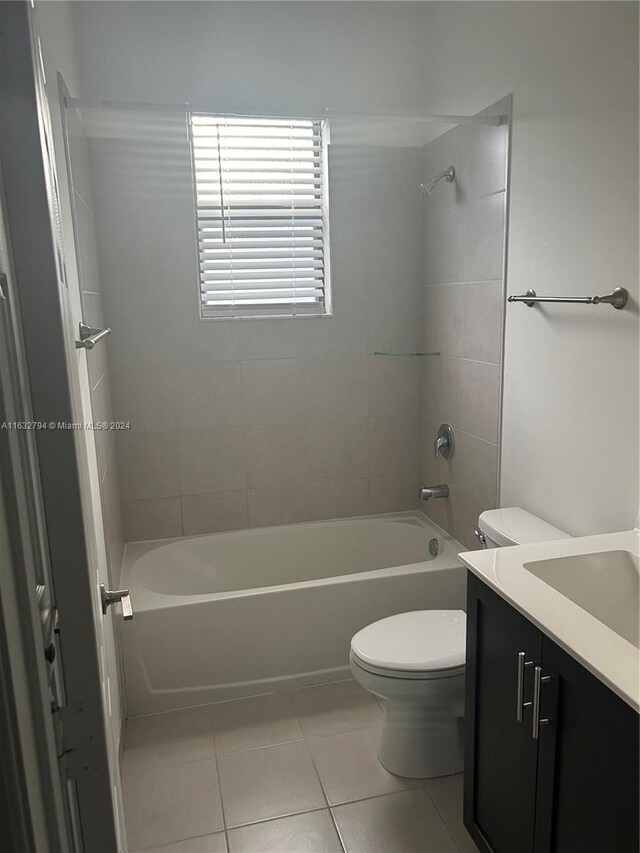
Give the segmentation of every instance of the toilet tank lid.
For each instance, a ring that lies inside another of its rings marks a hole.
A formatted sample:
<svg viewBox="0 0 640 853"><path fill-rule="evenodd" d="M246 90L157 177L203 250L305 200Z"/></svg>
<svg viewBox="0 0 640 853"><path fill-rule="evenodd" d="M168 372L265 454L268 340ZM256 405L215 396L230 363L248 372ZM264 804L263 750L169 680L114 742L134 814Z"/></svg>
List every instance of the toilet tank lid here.
<svg viewBox="0 0 640 853"><path fill-rule="evenodd" d="M489 538L499 546L507 546L570 538L569 534L518 507L509 507L484 511L479 517L479 528Z"/></svg>

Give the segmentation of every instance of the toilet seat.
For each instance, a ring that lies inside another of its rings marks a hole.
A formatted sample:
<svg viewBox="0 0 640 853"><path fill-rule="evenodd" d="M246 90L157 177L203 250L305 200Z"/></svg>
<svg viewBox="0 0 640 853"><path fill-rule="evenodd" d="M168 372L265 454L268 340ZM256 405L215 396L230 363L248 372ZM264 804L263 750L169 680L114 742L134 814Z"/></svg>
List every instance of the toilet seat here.
<svg viewBox="0 0 640 853"><path fill-rule="evenodd" d="M414 681L425 680L435 680L464 675L465 671L465 665L454 668L448 669L417 671L413 671L394 669L385 669L380 667L376 667L363 661L352 652L350 658L352 665L357 667L368 673L382 677L400 680L401 679Z"/></svg>
<svg viewBox="0 0 640 853"><path fill-rule="evenodd" d="M436 679L463 675L465 667L466 615L462 610L424 610L398 614L372 623L354 635L351 644L351 657L354 664L373 674L393 678L416 679Z"/></svg>

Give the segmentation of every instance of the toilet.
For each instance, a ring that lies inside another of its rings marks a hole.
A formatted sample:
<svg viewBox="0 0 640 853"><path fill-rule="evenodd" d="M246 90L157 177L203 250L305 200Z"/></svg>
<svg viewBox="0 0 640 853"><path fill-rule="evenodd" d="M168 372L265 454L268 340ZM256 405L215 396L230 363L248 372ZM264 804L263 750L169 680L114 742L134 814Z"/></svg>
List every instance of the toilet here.
<svg viewBox="0 0 640 853"><path fill-rule="evenodd" d="M463 769L463 734L466 616L462 610L420 610L389 616L367 626L354 635L351 642L350 665L355 679L368 690L385 701L385 713L378 750L379 761L389 771L399 776L411 778L430 778L458 773ZM518 507L485 511L479 517L477 534L484 547L499 547L568 538L568 534Z"/></svg>

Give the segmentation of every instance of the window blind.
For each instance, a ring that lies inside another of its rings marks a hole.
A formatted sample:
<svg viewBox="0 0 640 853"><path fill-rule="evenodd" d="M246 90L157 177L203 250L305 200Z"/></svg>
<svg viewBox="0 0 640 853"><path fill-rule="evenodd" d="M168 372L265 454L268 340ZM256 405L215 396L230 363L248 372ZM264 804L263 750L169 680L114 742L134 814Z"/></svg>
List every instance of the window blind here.
<svg viewBox="0 0 640 853"><path fill-rule="evenodd" d="M200 279L201 317L256 316L285 316L329 313L328 266L328 212L326 178L326 154L327 126L324 120L218 116L213 114L191 113L190 122L195 185Z"/></svg>

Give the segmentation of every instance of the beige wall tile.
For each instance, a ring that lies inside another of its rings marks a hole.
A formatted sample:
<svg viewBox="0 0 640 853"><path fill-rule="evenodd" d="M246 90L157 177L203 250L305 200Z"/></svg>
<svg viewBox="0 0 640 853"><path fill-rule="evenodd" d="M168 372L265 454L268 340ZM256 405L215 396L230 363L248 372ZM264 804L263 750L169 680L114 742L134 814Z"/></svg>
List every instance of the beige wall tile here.
<svg viewBox="0 0 640 853"><path fill-rule="evenodd" d="M249 526L254 527L287 524L311 520L311 502L308 486L295 485L271 488L251 489L248 493Z"/></svg>
<svg viewBox="0 0 640 853"><path fill-rule="evenodd" d="M163 301L169 331L169 335L163 346L164 359L171 363L202 361L226 361L239 359L239 321L220 319L200 320L197 301L197 270L193 270L193 291L182 295L181 299L177 302L178 294L173 294L173 301Z"/></svg>
<svg viewBox="0 0 640 853"><path fill-rule="evenodd" d="M246 319L238 322L238 327L240 354L240 359L264 359L289 358L304 355L305 351L305 335L307 320L303 320L287 318L271 319ZM315 325L314 318L309 321L311 325Z"/></svg>
<svg viewBox="0 0 640 853"><path fill-rule="evenodd" d="M421 393L423 415L439 422L447 422L456 426L459 420L460 410L466 405L461 393L462 385L462 363L461 359L442 356L424 357L423 363Z"/></svg>
<svg viewBox="0 0 640 853"><path fill-rule="evenodd" d="M300 324L304 332L305 342L305 354L312 356L321 356L363 354L367 353L367 329L368 295L366 289L347 280L336 284L333 302L333 317L313 318Z"/></svg>
<svg viewBox="0 0 640 853"><path fill-rule="evenodd" d="M463 285L463 332L461 339L463 343L461 355L470 359L501 364L502 344L503 288L502 281L473 283Z"/></svg>
<svg viewBox="0 0 640 853"><path fill-rule="evenodd" d="M247 429L247 450L248 486L254 488L295 484L312 480L308 456L309 444L308 440L309 426L306 422L293 424L264 425L254 426Z"/></svg>
<svg viewBox="0 0 640 853"><path fill-rule="evenodd" d="M435 214L431 217L433 255L432 264L432 280L434 284L439 284L464 281L465 272L465 226L466 210L464 206L446 209Z"/></svg>
<svg viewBox="0 0 640 853"><path fill-rule="evenodd" d="M425 486L446 483L449 487L452 498L477 507L491 508L497 504L497 446L458 430L454 430L456 443L455 453L452 459L434 458L433 446L439 426L438 422L423 418L421 436L421 473Z"/></svg>
<svg viewBox="0 0 640 853"><path fill-rule="evenodd" d="M169 181L159 182L157 174L139 172L139 158L147 143L144 137L108 145L98 139L91 142L97 185L95 215L101 243L100 272L107 285L105 312L118 340L114 407L119 419L131 420L133 429L118 455L124 502L139 502L181 495L185 532L234 527L242 515L240 494L244 495L252 524L267 524L365 512L369 501L370 436L375 432L380 476L416 476L407 460L408 448L417 449L420 365L367 361L371 349L418 349L419 341L420 150L407 148L332 146L330 180L332 229L331 259L334 317L322 319L235 321L203 321L198 318L197 275L188 151L183 127L158 117L149 130L162 141L159 155L176 164ZM396 436L369 428L368 415L393 417ZM316 483L313 500L297 486ZM387 506L405 506L396 496Z"/></svg>
<svg viewBox="0 0 640 853"><path fill-rule="evenodd" d="M242 362L242 375L246 424L284 423L308 419L306 388L307 373L304 359L279 359L277 360L258 360Z"/></svg>
<svg viewBox="0 0 640 853"><path fill-rule="evenodd" d="M219 361L199 363L183 363L175 366L175 395L174 399L176 426L177 430L187 430L239 425L243 423L243 400L240 361Z"/></svg>
<svg viewBox="0 0 640 853"><path fill-rule="evenodd" d="M425 516L441 527L451 535L455 537L454 526L455 508L458 503L454 497L447 499L439 499L422 502L420 508Z"/></svg>
<svg viewBox="0 0 640 853"><path fill-rule="evenodd" d="M443 182L430 199L423 200L423 282L424 286L422 304L422 348L440 350L442 357L424 360L421 377L420 473L424 484L448 483L451 498L423 503L422 510L469 548L477 545L473 532L480 510L496 505L497 455L503 303L503 240L507 128L466 125L454 129L425 146L422 164L423 180L452 164L456 167L456 179L450 186ZM433 445L440 422L452 423L456 437L456 452L453 460L434 459Z"/></svg>
<svg viewBox="0 0 640 853"><path fill-rule="evenodd" d="M332 358L304 359L304 387L305 419L319 419L357 417L367 416L367 356L345 356Z"/></svg>
<svg viewBox="0 0 640 853"><path fill-rule="evenodd" d="M419 407L421 363L421 359L414 357L396 357L370 356L368 364L369 415L386 415L404 413L415 416Z"/></svg>
<svg viewBox="0 0 640 853"><path fill-rule="evenodd" d="M133 541L174 537L183 535L180 502L178 498L142 500L123 502L122 507L122 514L124 521L124 534L127 541Z"/></svg>
<svg viewBox="0 0 640 853"><path fill-rule="evenodd" d="M331 480L369 477L368 430L368 420L364 418L313 422L308 425L306 456L308 462L309 480L313 482L324 480Z"/></svg>
<svg viewBox="0 0 640 853"><path fill-rule="evenodd" d="M180 480L180 495L192 495L240 490L247 488L247 462L245 432L243 428L229 428L182 431L177 433L178 439Z"/></svg>
<svg viewBox="0 0 640 853"><path fill-rule="evenodd" d="M493 508L490 506L476 506L460 501L454 499L452 503L453 511L453 536L463 545L470 550L479 550L481 546L474 532L477 526L479 516L482 511L487 508Z"/></svg>
<svg viewBox="0 0 640 853"><path fill-rule="evenodd" d="M463 360L461 364L461 392L464 404L458 409L456 426L464 431L493 443L497 442L499 411L500 380L501 370L499 365Z"/></svg>
<svg viewBox="0 0 640 853"><path fill-rule="evenodd" d="M415 474L379 477L375 477L370 480L370 510L372 514L406 511L414 509L418 506L419 475Z"/></svg>
<svg viewBox="0 0 640 853"><path fill-rule="evenodd" d="M370 418L370 470L372 476L379 476L399 474L411 474L416 472L418 461L419 427L416 418L386 416Z"/></svg>
<svg viewBox="0 0 640 853"><path fill-rule="evenodd" d="M491 508L496 505L497 497L497 445L490 443L460 431L456 435L456 458L459 464L455 475L456 495L461 501L476 507Z"/></svg>
<svg viewBox="0 0 640 853"><path fill-rule="evenodd" d="M422 347L424 351L437 351L443 355L454 356L462 356L465 351L465 340L463 324L464 318L464 302L465 286L461 284L433 285L422 290Z"/></svg>
<svg viewBox="0 0 640 853"><path fill-rule="evenodd" d="M117 433L116 444L121 497L125 501L152 498L168 497L178 495L178 452L176 434L171 432L130 432L126 431Z"/></svg>
<svg viewBox="0 0 640 853"><path fill-rule="evenodd" d="M435 235L434 220L436 214L430 206L430 199L423 194L422 199L422 226L421 249L421 286L431 286L434 282Z"/></svg>
<svg viewBox="0 0 640 853"><path fill-rule="evenodd" d="M502 192L469 204L466 208L466 230L464 244L464 281L484 281L501 279L503 272L504 218L505 194Z"/></svg>
<svg viewBox="0 0 640 853"><path fill-rule="evenodd" d="M420 326L419 305L420 294L417 282L408 286L398 285L397 279L388 282L383 286L370 288L368 346L370 352L379 351L414 351L418 348Z"/></svg>
<svg viewBox="0 0 640 853"><path fill-rule="evenodd" d="M237 491L214 494L182 496L181 501L183 529L184 535L194 535L246 528L248 524L247 491Z"/></svg>
<svg viewBox="0 0 640 853"><path fill-rule="evenodd" d="M351 480L335 480L327 482L315 483L309 486L309 503L311 520L317 520L366 515L369 513L369 479L353 479Z"/></svg>
<svg viewBox="0 0 640 853"><path fill-rule="evenodd" d="M417 286L420 273L420 263L419 244L421 223L420 218L420 200L417 190L420 180L417 171L404 196L397 197L397 187L386 195L372 200L372 210L369 214L366 241L366 286L371 289L391 289ZM380 174L375 180L380 182Z"/></svg>
<svg viewBox="0 0 640 853"><path fill-rule="evenodd" d="M420 469L422 485L432 485L445 484L449 486L451 496L459 498L458 490L459 484L463 482L462 463L463 458L457 445L459 432L454 431L456 442L456 449L453 457L447 460L441 456L437 459L435 458L434 445L436 440L440 422L424 418L421 425Z"/></svg>
<svg viewBox="0 0 640 853"><path fill-rule="evenodd" d="M177 379L175 366L163 364L120 364L112 371L113 379L113 404L114 420L129 421L134 431L170 431L175 429L175 409L177 400L176 389Z"/></svg>

